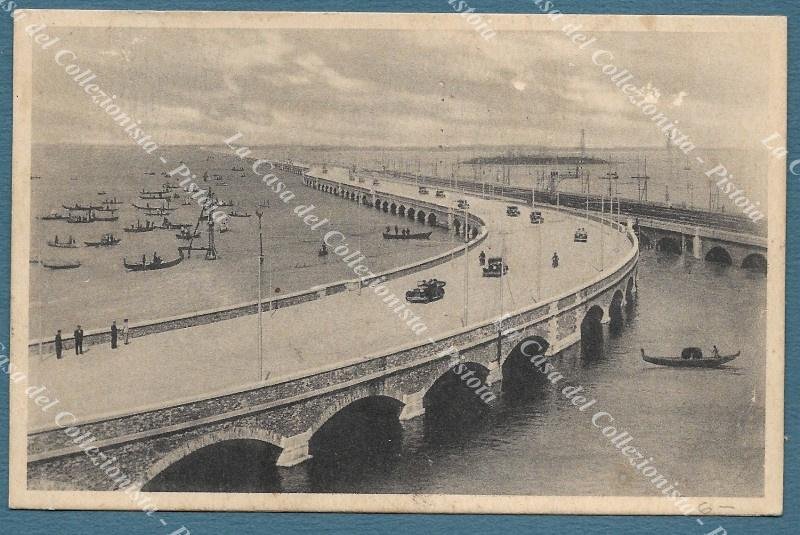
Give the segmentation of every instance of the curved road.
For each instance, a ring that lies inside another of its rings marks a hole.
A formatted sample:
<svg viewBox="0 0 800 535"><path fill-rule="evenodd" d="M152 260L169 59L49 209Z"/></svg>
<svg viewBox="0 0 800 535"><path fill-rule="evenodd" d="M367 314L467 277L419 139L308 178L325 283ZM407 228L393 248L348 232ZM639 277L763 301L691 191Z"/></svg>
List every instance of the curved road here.
<svg viewBox="0 0 800 535"><path fill-rule="evenodd" d="M325 368L386 353L393 348L418 345L433 337L463 328L465 267L468 271L469 302L468 315L470 324L488 320L559 294L599 276L603 261L606 269L616 266L631 246L625 235L606 227L601 251L600 224L543 208L545 225L530 225L528 208L520 206L522 216L514 218L506 216L506 202L469 197L471 211L483 219L489 232L485 241L465 257L388 282L389 290L400 298L421 279L436 278L447 281L445 298L432 304L411 306L429 329L417 336L370 288L349 291L264 314L264 365L271 383ZM94 345L79 359L69 352L63 360L29 353L30 385L45 385L51 398L59 399L59 409L73 412L81 422L140 412L259 385L258 315L249 316L137 338L113 351L108 345ZM460 194L449 192L446 199L434 199L432 194L420 196L412 185L384 180L379 190L450 206ZM505 278L482 278L477 256L482 249L488 257L504 253L510 272ZM52 416L29 402L29 433L53 426ZM579 225L589 230L589 243L574 243L572 234ZM554 270L550 264L553 251L558 251L561 266ZM403 219L387 215L387 225ZM302 188L297 190L299 204L303 204ZM352 202L331 196L331 202ZM319 237L331 228L321 228ZM330 261L340 261L332 252Z"/></svg>

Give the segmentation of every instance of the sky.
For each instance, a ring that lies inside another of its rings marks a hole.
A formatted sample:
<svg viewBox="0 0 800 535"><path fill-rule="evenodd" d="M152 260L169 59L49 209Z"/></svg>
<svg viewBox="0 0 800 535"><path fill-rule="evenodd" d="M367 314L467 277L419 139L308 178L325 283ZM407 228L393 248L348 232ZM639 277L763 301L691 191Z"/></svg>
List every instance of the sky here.
<svg viewBox="0 0 800 535"><path fill-rule="evenodd" d="M217 144L239 131L254 145L412 146L507 145L577 146L584 128L588 147L617 147L664 146L664 140L656 128L591 61L591 54L580 50L560 32L500 32L488 42L465 22L463 31L251 29L51 28L62 40L53 50L34 49L34 77L33 134L35 143L125 144L130 140L52 60L58 46L76 52L79 66L93 70L102 89L115 94L122 109L137 119L159 144ZM635 75L634 83L658 89L660 107L680 124L699 147L752 147L766 109L768 51L762 35L735 33L604 32L593 47L612 51L616 63Z"/></svg>

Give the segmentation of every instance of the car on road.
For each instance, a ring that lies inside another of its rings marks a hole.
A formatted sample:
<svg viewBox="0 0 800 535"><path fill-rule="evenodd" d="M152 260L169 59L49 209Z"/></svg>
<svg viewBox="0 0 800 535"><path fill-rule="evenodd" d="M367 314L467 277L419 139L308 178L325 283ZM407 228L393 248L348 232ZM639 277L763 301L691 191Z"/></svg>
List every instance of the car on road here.
<svg viewBox="0 0 800 535"><path fill-rule="evenodd" d="M506 213L508 216L513 217L517 217L520 215L520 211L518 207L513 205L509 205L511 206L507 206Z"/></svg>

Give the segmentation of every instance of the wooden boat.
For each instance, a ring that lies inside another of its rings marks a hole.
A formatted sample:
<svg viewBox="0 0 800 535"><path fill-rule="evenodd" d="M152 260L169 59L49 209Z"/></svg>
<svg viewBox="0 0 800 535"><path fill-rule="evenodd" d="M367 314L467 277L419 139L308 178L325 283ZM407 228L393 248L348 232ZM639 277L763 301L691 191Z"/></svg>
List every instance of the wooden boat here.
<svg viewBox="0 0 800 535"><path fill-rule="evenodd" d="M192 233L187 231L188 232L183 232L175 234L176 238L181 239L187 240L196 239L200 238L200 234L201 233L197 232Z"/></svg>
<svg viewBox="0 0 800 535"><path fill-rule="evenodd" d="M111 205L116 205L123 204L122 201L117 200L116 196L112 200L106 199L103 202L106 206Z"/></svg>
<svg viewBox="0 0 800 535"><path fill-rule="evenodd" d="M251 217L251 214L250 214L246 212L241 213L235 210L228 213L228 215L232 217Z"/></svg>
<svg viewBox="0 0 800 535"><path fill-rule="evenodd" d="M96 208L95 211L100 212L115 212L119 210L118 208L104 207L106 208Z"/></svg>
<svg viewBox="0 0 800 535"><path fill-rule="evenodd" d="M179 257L170 261L164 261L159 258L156 262L151 261L147 263L146 258L143 262L135 263L127 263L126 257L123 260L123 266L129 271L145 271L165 269L178 265L184 258L182 251L178 249Z"/></svg>
<svg viewBox="0 0 800 535"><path fill-rule="evenodd" d="M116 238L111 234L107 234L102 237L100 241L94 242L84 242L86 246L93 247L108 247L117 245L121 242L121 238Z"/></svg>
<svg viewBox="0 0 800 535"><path fill-rule="evenodd" d="M422 233L407 234L407 235L387 233L385 231L383 234L383 238L389 240L426 240L430 239L432 232Z"/></svg>
<svg viewBox="0 0 800 535"><path fill-rule="evenodd" d="M88 216L72 216L71 214L67 220L68 223L77 224L83 224L92 223L98 220L90 212Z"/></svg>
<svg viewBox="0 0 800 535"><path fill-rule="evenodd" d="M151 206L147 205L143 206L140 206L132 202L133 207L139 210L162 210L167 212L177 210L177 207L161 206Z"/></svg>
<svg viewBox="0 0 800 535"><path fill-rule="evenodd" d="M100 195L105 195L108 193L105 191L98 191L97 194Z"/></svg>
<svg viewBox="0 0 800 535"><path fill-rule="evenodd" d="M133 223L130 227L123 228L124 232L134 233L143 232L148 232L156 230L157 227L148 223L143 227L138 220L137 223L134 227Z"/></svg>
<svg viewBox="0 0 800 535"><path fill-rule="evenodd" d="M48 240L47 245L51 247L62 248L78 248L77 242L70 236L70 240L66 242L61 242L54 240Z"/></svg>
<svg viewBox="0 0 800 535"><path fill-rule="evenodd" d="M676 367L701 368L715 368L733 360L739 356L740 352L729 355L721 355L717 357L706 358L702 356L702 351L698 348L684 348L680 357L664 357L650 356L646 355L643 348L641 350L642 359L646 362L658 365Z"/></svg>
<svg viewBox="0 0 800 535"><path fill-rule="evenodd" d="M97 206L93 205L81 205L77 203L73 206L62 205L63 208L69 210L84 211L95 210L103 207L100 205Z"/></svg>
<svg viewBox="0 0 800 535"><path fill-rule="evenodd" d="M257 204L258 207L263 208L269 208L269 201L267 200L265 201L259 201ZM221 204L220 204L220 206L225 206Z"/></svg>
<svg viewBox="0 0 800 535"><path fill-rule="evenodd" d="M163 209L157 208L154 208L150 209L145 209L144 211L144 215L151 216L161 216L161 217L165 216L169 214L169 212Z"/></svg>
<svg viewBox="0 0 800 535"><path fill-rule="evenodd" d="M218 201L217 206L222 207L230 207L234 206L234 202L230 200L228 201Z"/></svg>
<svg viewBox="0 0 800 535"><path fill-rule="evenodd" d="M158 228L165 230L178 230L186 228L191 228L192 224L188 224L174 223L170 222L165 216L162 223Z"/></svg>
<svg viewBox="0 0 800 535"><path fill-rule="evenodd" d="M155 172L145 172L144 174L148 176L155 176Z"/></svg>
<svg viewBox="0 0 800 535"><path fill-rule="evenodd" d="M71 269L79 268L82 264L78 261L42 261L41 265L46 268L56 270Z"/></svg>
<svg viewBox="0 0 800 535"><path fill-rule="evenodd" d="M94 221L111 222L119 220L119 216L113 215L111 216L92 216L94 217Z"/></svg>

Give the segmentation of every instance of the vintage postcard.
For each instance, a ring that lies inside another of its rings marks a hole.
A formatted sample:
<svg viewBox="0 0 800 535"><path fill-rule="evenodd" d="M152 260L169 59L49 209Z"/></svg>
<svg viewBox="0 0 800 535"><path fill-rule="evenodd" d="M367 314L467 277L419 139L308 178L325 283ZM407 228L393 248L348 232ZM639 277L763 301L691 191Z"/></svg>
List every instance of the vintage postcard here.
<svg viewBox="0 0 800 535"><path fill-rule="evenodd" d="M778 17L581 16L561 13L556 2L533 2L531 15L489 15L464 2L449 2L452 14L15 11L14 81L12 341L0 362L11 383L11 505L18 508L137 509L165 525L161 510L236 510L479 513L603 513L684 515L701 534L714 530L706 516L782 513L786 87L786 20Z"/></svg>

